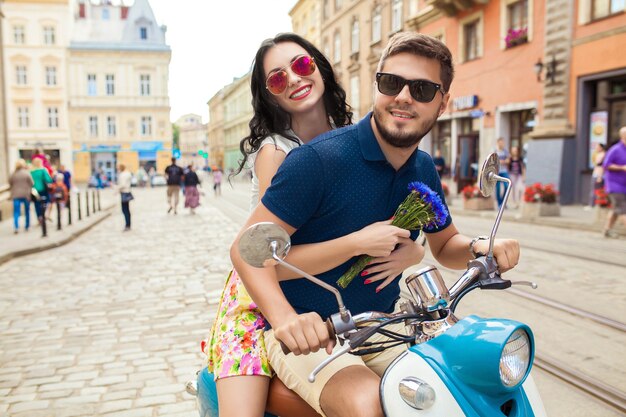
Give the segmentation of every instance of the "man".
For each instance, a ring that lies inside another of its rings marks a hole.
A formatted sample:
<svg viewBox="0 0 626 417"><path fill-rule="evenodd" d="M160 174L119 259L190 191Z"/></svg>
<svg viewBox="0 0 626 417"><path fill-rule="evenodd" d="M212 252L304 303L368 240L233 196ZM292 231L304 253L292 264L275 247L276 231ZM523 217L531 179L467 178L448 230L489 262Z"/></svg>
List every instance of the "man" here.
<svg viewBox="0 0 626 417"><path fill-rule="evenodd" d="M608 215L604 230L604 237L618 238L618 234L615 231L611 230L619 216L619 218L626 227L626 125L619 129L620 141L609 149L604 159L603 166L605 173L604 177L606 190L609 196L612 208Z"/></svg>
<svg viewBox="0 0 626 417"><path fill-rule="evenodd" d="M441 184L431 158L417 149L420 141L429 131L446 108L453 74L451 54L446 46L436 39L416 33L399 33L392 38L382 55L378 68L373 114L369 114L357 124L327 133L292 151L281 166L268 190L242 230L257 222L268 221L278 224L291 234L293 245L330 240L354 231L374 222L389 219L408 193L407 185L415 180L423 182L442 195ZM332 293L305 280L277 281L276 267L254 268L244 263L239 255L237 238L231 249L231 257L250 294L273 328L264 334L271 365L282 381L301 396L320 413L330 416L383 416L378 394L380 376L386 367L404 348L400 347L362 358L346 354L334 361L319 374L315 384L307 381L308 373L334 348L335 340L330 340L323 319L338 309ZM473 239L460 235L449 217L445 224L427 235L428 243L436 259L447 267L464 269L472 251L486 252L489 241ZM398 276L395 281L378 292L372 286L356 280L341 292L347 307L355 314L368 310L391 312L399 296ZM493 252L503 272L517 264L520 248L515 240L497 240ZM350 266L354 259L317 277L332 285ZM277 340L286 344L296 355L283 355ZM412 232L411 237L416 240L418 233Z"/></svg>
<svg viewBox="0 0 626 417"><path fill-rule="evenodd" d="M183 179L183 169L176 165L176 158L171 158L171 164L165 170L165 174L167 182L167 198L169 206L167 213L169 214L173 209L175 216L177 213L177 206L179 201L179 197L182 179Z"/></svg>
<svg viewBox="0 0 626 417"><path fill-rule="evenodd" d="M497 153L499 160L499 171L498 175L505 178L510 178L508 169L510 161L510 154L508 150L505 146L504 138L498 138L495 152ZM504 183L498 182L496 185L496 197L498 205L498 208L500 208L503 202L506 191L508 186Z"/></svg>
<svg viewBox="0 0 626 417"><path fill-rule="evenodd" d="M435 156L433 159L434 164L437 172L440 178L444 175L445 171L445 160L442 156L440 148L435 151Z"/></svg>

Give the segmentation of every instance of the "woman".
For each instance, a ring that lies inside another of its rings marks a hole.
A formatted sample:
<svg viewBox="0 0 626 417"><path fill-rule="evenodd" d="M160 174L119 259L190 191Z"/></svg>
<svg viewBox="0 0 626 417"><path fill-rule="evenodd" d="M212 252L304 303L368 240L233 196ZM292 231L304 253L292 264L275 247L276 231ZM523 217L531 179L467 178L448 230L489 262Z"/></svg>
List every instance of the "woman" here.
<svg viewBox="0 0 626 417"><path fill-rule="evenodd" d="M22 204L24 207L24 211L25 221L24 230L28 232L30 224L30 203L32 188L34 184L33 179L27 169L25 159L19 159L15 165L15 170L9 179L10 191L10 196L13 201L14 233L17 234L19 229L19 219Z"/></svg>
<svg viewBox="0 0 626 417"><path fill-rule="evenodd" d="M603 164L604 158L606 155L606 145L597 142L592 156L593 167L592 176L592 183L590 188L589 203L588 210L595 206L596 192L604 187L604 181L603 177L604 173Z"/></svg>
<svg viewBox="0 0 626 417"><path fill-rule="evenodd" d="M346 94L336 81L331 65L319 50L306 40L294 34L282 34L263 42L255 57L251 78L254 115L250 123L250 134L241 141L240 148L244 157L236 173L240 173L248 161L253 165L252 196L251 207L255 207L270 184L272 178L290 151L296 147L333 128L350 124L352 115L345 100ZM216 380L220 416L263 416L271 373L263 340L264 319L247 293L237 273L234 269L227 280L206 351L209 359L209 371L213 372ZM425 250L406 237L408 232L390 225L389 222L379 222L360 231L332 241L293 247L287 260L302 269L315 274L331 269L356 255L367 254L377 257L370 271L375 274L368 282L383 281L379 288L387 285L406 268L420 262ZM380 238L385 233L400 242L407 250L400 251L401 255L381 258L396 246ZM286 272L280 279L300 278ZM246 402L241 401L241 392L245 392Z"/></svg>
<svg viewBox="0 0 626 417"><path fill-rule="evenodd" d="M187 173L185 173L183 183L184 181L185 197L185 208L190 208L190 213L195 215L195 209L200 205L199 200L200 195L197 187L200 181L192 165L189 165Z"/></svg>
<svg viewBox="0 0 626 417"><path fill-rule="evenodd" d="M39 197L35 202L35 209L40 224L45 221L44 216L48 201L49 201L48 185L52 183L52 179L48 171L43 166L42 158L32 158L32 165L31 174L34 184L33 186L39 195Z"/></svg>
<svg viewBox="0 0 626 417"><path fill-rule="evenodd" d="M118 185L118 191L121 197L121 206L122 210L125 220L125 225L124 232L131 230L131 215L129 205L131 200L134 198L131 192L132 175L126 168L124 164L119 164Z"/></svg>
<svg viewBox="0 0 626 417"><path fill-rule="evenodd" d="M511 195L514 209L518 207L521 201L524 190L524 183L525 167L522 159L520 156L518 147L511 147L511 155L509 160L508 169L511 181Z"/></svg>

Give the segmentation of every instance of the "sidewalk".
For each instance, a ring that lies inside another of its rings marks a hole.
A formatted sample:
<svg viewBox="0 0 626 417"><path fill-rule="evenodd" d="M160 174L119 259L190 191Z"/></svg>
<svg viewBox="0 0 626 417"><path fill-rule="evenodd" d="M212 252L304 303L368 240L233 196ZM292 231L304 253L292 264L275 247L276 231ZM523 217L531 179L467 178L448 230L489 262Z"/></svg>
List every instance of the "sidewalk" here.
<svg viewBox="0 0 626 417"><path fill-rule="evenodd" d="M46 250L66 244L82 234L109 216L118 199L118 195L111 189L100 190L100 211L93 212L92 189L89 189L89 216L87 216L84 187L81 187L80 199L82 220L78 220L78 198L75 193L71 192L72 214L72 224L68 226L68 214L66 209L62 211L61 220L62 230L57 230L57 212L54 206L50 214L52 221L47 221L47 237L42 237L42 227L38 224L33 204L31 202L30 228L29 232L24 232L24 215L20 217L20 229L18 234L14 234L13 217L9 217L0 223L0 265L13 258Z"/></svg>
<svg viewBox="0 0 626 417"><path fill-rule="evenodd" d="M521 215L521 210L508 208L503 212L503 219L514 222L546 226L569 229L573 229L589 231L601 233L605 221L597 222L595 209L587 211L582 205L569 205L560 207L560 216L550 217L524 218ZM495 219L497 214L497 210L484 210L480 211L463 209L463 200L461 195L448 197L447 201L452 216L468 216ZM614 230L618 232L622 237L626 237L626 229L622 226L617 224Z"/></svg>

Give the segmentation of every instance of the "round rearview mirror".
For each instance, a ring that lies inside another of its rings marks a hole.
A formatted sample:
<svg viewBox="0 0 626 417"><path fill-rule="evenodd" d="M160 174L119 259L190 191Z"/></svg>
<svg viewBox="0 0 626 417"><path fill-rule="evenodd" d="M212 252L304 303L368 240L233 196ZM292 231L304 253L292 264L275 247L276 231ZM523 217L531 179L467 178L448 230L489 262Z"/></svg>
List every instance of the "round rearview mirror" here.
<svg viewBox="0 0 626 417"><path fill-rule="evenodd" d="M479 187L481 192L484 197L488 197L494 192L495 186L497 181L495 177L499 174L499 159L497 153L491 153L484 162L481 169L479 177Z"/></svg>
<svg viewBox="0 0 626 417"><path fill-rule="evenodd" d="M239 242L239 252L244 261L250 265L258 268L263 267L265 262L274 259L274 253L281 259L285 258L291 246L290 237L284 229L274 223L268 222L262 222L250 226L242 235Z"/></svg>

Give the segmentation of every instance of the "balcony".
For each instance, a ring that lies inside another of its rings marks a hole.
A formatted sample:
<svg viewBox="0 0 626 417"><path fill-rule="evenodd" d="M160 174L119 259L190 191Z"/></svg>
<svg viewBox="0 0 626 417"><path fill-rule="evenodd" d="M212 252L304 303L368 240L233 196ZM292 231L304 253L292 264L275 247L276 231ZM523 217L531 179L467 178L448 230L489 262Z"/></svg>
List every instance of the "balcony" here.
<svg viewBox="0 0 626 417"><path fill-rule="evenodd" d="M490 0L430 0L427 4L440 11L445 15L449 17L452 17L463 11L465 11L479 5L486 5Z"/></svg>

